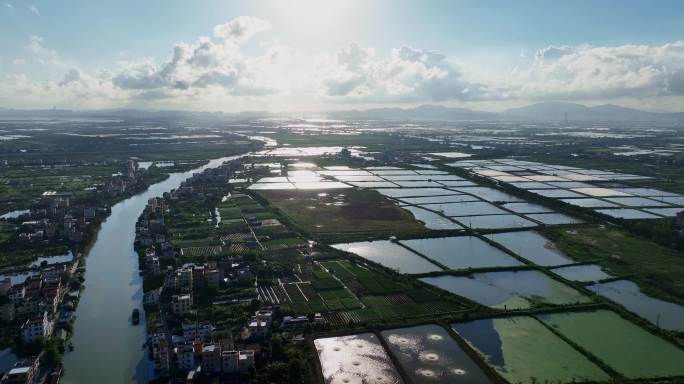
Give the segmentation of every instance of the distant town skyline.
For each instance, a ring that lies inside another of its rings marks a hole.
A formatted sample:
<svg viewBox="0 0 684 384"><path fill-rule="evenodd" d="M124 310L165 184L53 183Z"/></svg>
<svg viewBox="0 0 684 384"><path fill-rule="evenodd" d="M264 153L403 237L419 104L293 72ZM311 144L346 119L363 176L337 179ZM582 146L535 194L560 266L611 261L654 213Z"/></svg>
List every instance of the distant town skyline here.
<svg viewBox="0 0 684 384"><path fill-rule="evenodd" d="M566 101L592 105L607 103L653 111L683 111L684 99L684 1L657 1L428 1L389 0L367 1L262 0L242 1L163 1L71 2L0 0L0 107L89 109L126 108L238 112L251 110L280 111L340 110L435 104L493 111L544 101Z"/></svg>

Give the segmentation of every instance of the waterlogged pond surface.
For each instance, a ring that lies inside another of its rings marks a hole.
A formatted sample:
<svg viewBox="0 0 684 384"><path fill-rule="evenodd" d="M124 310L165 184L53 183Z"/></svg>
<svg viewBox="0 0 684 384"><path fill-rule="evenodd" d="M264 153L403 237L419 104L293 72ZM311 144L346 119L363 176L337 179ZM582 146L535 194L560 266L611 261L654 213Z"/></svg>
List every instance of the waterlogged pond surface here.
<svg viewBox="0 0 684 384"><path fill-rule="evenodd" d="M535 227L538 225L531 221L516 215L510 214L504 214L500 215L468 216L455 218L466 227L476 229L507 229L530 228Z"/></svg>
<svg viewBox="0 0 684 384"><path fill-rule="evenodd" d="M49 265L68 262L72 261L74 257L71 251L67 252L69 253L63 255L47 256L39 257L28 266L35 267L40 266L44 261Z"/></svg>
<svg viewBox="0 0 684 384"><path fill-rule="evenodd" d="M372 242L361 242L334 244L332 247L347 252L353 253L364 258L392 269L396 270L401 273L417 274L437 271L441 271L441 268L425 259L401 246L388 241L374 241Z"/></svg>
<svg viewBox="0 0 684 384"><path fill-rule="evenodd" d="M615 218L628 219L652 219L659 218L661 217L650 213L635 209L627 208L617 208L615 209L599 209L595 211Z"/></svg>
<svg viewBox="0 0 684 384"><path fill-rule="evenodd" d="M442 188L386 188L382 189L378 189L378 192L386 196L396 198L408 197L431 196L448 195L459 194L456 192L452 191Z"/></svg>
<svg viewBox="0 0 684 384"><path fill-rule="evenodd" d="M582 221L567 215L559 213L544 213L540 214L528 214L524 216L542 223L546 225L558 225L575 224L582 223Z"/></svg>
<svg viewBox="0 0 684 384"><path fill-rule="evenodd" d="M19 217L22 215L30 213L30 210L14 210L16 211L11 211L6 213L2 215L0 215L0 219L14 219Z"/></svg>
<svg viewBox="0 0 684 384"><path fill-rule="evenodd" d="M313 341L317 351L322 370L323 377L326 384L350 383L379 384L397 384L403 382L387 353L375 335L368 333L363 334L317 339Z"/></svg>
<svg viewBox="0 0 684 384"><path fill-rule="evenodd" d="M239 156L214 159L202 167L187 172L172 173L168 179L153 185L146 191L116 204L112 207L110 216L102 223L95 242L88 252L86 259L86 286L77 309L72 341L75 350L64 355L65 375L61 382L66 384L79 383L117 384L122 383L143 383L147 381L149 363L142 345L146 340L144 325L133 326L129 320L133 308L142 308L142 280L138 272L138 256L134 250L135 224L150 197L159 196L177 187L194 173L220 166L223 162L239 158ZM146 324L143 316L140 324Z"/></svg>
<svg viewBox="0 0 684 384"><path fill-rule="evenodd" d="M512 266L523 265L520 261L480 239L473 236L460 236L456 237L451 237L405 240L399 241L404 245L452 269L457 269Z"/></svg>
<svg viewBox="0 0 684 384"><path fill-rule="evenodd" d="M684 375L684 352L668 341L654 335L621 317L613 312L605 310L582 312L558 313L547 315L540 315L539 318L554 328L563 335L581 347L587 350L624 376L631 379Z"/></svg>
<svg viewBox="0 0 684 384"><path fill-rule="evenodd" d="M634 282L627 280L620 280L592 285L587 288L607 298L620 304L624 307L664 329L684 331L684 307L680 305L645 295Z"/></svg>
<svg viewBox="0 0 684 384"><path fill-rule="evenodd" d="M533 231L520 231L518 232L510 232L487 235L488 238L502 245L513 252L537 265L546 266L554 266L574 263L571 259L560 252L553 243L538 233Z"/></svg>
<svg viewBox="0 0 684 384"><path fill-rule="evenodd" d="M549 208L537 204L529 203L508 203L503 205L503 207L512 211L516 213L523 213L521 214L530 213L546 213L553 212L553 210Z"/></svg>
<svg viewBox="0 0 684 384"><path fill-rule="evenodd" d="M470 195L462 194L457 195L437 196L422 197L404 198L400 200L409 204L421 205L422 204L439 204L443 203L464 202L479 201L476 197Z"/></svg>
<svg viewBox="0 0 684 384"><path fill-rule="evenodd" d="M550 278L539 271L521 271L513 272L505 271L498 272L475 273L469 276L450 276L428 277L420 279L424 282L490 307L504 309L523 309L531 307L535 302L547 303L560 305L587 302L591 300L574 289Z"/></svg>
<svg viewBox="0 0 684 384"><path fill-rule="evenodd" d="M489 215L506 214L507 212L487 202L481 201L475 201L473 202L461 202L451 203L429 204L422 205L424 207L442 213L447 216L462 216L485 215Z"/></svg>
<svg viewBox="0 0 684 384"><path fill-rule="evenodd" d="M436 325L423 325L419 326L383 331L381 334L388 347L412 382L416 384L443 383L491 383L489 379L474 361L470 358L444 329Z"/></svg>
<svg viewBox="0 0 684 384"><path fill-rule="evenodd" d="M585 265L580 265L556 268L552 270L552 272L568 280L582 282L595 282L612 277L612 276L603 271L599 265L591 264L587 264Z"/></svg>
<svg viewBox="0 0 684 384"><path fill-rule="evenodd" d="M598 367L532 317L512 317L506 318L486 319L453 324L452 328L482 355L491 366L511 383L594 381L607 381L611 378Z"/></svg>
<svg viewBox="0 0 684 384"><path fill-rule="evenodd" d="M411 212L416 219L424 223L425 227L429 229L436 230L442 230L463 229L463 227L458 224L453 222L450 220L435 213L418 207L412 206L406 206L401 207Z"/></svg>

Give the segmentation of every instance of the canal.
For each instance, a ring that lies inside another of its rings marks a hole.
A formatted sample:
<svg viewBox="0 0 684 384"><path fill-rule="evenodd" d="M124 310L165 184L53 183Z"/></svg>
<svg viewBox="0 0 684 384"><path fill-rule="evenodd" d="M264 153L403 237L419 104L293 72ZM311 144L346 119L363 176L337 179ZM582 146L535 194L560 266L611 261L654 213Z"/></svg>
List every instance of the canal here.
<svg viewBox="0 0 684 384"><path fill-rule="evenodd" d="M103 222L93 245L88 252L86 259L85 289L77 309L72 341L74 350L65 354L64 359L65 375L62 382L70 384L75 383L146 383L148 375L148 362L146 350L142 346L146 339L143 315L139 326L132 326L130 319L133 308L142 308L143 293L141 277L138 272L138 260L134 249L135 225L149 198L155 197L176 188L194 173L220 166L223 162L233 160L245 155L240 155L212 160L204 166L187 172L171 174L169 178L151 186L144 192L118 203L112 207L110 216Z"/></svg>

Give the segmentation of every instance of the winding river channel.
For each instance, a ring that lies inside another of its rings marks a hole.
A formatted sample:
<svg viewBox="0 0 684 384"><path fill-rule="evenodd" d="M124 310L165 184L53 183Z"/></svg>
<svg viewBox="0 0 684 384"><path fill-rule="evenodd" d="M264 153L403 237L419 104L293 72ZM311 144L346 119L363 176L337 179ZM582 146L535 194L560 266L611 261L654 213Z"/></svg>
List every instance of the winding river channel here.
<svg viewBox="0 0 684 384"><path fill-rule="evenodd" d="M135 225L149 198L159 196L176 188L193 174L211 168L216 168L226 161L237 159L245 155L240 155L212 160L204 166L185 172L171 174L169 178L151 186L144 192L120 202L112 207L110 216L103 222L95 242L88 252L86 259L85 289L77 309L72 342L75 350L65 353L64 360L65 374L62 383L146 383L148 376L148 361L143 344L146 338L144 317L137 327L129 322L133 308L142 308L143 293L141 277L138 272L138 260L134 249Z"/></svg>

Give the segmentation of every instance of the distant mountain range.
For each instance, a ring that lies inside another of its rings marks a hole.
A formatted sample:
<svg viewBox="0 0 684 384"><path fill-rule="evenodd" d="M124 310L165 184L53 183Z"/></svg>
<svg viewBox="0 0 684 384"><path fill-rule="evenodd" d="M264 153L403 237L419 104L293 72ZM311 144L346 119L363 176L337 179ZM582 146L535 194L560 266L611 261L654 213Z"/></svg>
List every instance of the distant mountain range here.
<svg viewBox="0 0 684 384"><path fill-rule="evenodd" d="M381 108L362 110L332 111L323 113L318 112L307 115L324 115L331 118L352 119L406 120L430 120L453 121L459 120L472 121L476 120L565 121L661 122L666 123L684 123L684 112L666 113L650 112L608 104L590 107L575 103L559 102L544 102L523 107L509 109L499 113L479 111L463 108L446 107L439 105L423 105L413 108ZM153 111L130 109L120 109L89 111L79 111L51 109L47 110L25 110L0 108L0 117L11 117L26 118L30 117L47 118L84 117L123 118L128 117L169 118L190 117L216 119L229 119L233 120L249 118L281 116L289 115L255 111L238 113L206 112L190 112L169 110ZM307 113L297 113L299 117Z"/></svg>
<svg viewBox="0 0 684 384"><path fill-rule="evenodd" d="M390 119L397 120L409 119L424 120L526 120L567 121L648 121L671 122L684 122L684 112L672 113L662 113L650 112L627 108L609 104L591 107L575 103L557 102L544 102L523 107L509 109L499 113L476 111L464 108L454 108L435 105L424 105L413 108L404 109L400 108L387 108L333 112L328 115L343 118Z"/></svg>

